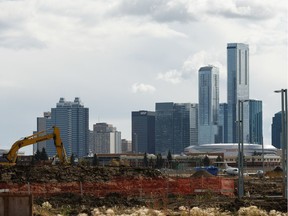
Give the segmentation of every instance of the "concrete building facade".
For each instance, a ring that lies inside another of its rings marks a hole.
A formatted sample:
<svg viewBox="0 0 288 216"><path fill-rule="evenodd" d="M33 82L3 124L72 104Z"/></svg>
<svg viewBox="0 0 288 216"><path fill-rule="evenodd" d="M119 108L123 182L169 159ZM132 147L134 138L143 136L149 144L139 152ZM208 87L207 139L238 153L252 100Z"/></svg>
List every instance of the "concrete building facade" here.
<svg viewBox="0 0 288 216"><path fill-rule="evenodd" d="M117 131L116 127L113 127L113 125L105 123L97 123L93 125L93 142L91 150L94 155L94 153L99 154L109 154L120 153L122 152L121 143L121 132Z"/></svg>

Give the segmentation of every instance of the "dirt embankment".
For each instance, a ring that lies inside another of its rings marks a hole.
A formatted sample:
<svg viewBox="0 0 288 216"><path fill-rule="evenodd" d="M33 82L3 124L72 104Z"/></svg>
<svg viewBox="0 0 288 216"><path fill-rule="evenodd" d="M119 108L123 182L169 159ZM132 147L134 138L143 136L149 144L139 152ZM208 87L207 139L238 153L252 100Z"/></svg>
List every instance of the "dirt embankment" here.
<svg viewBox="0 0 288 216"><path fill-rule="evenodd" d="M162 173L154 169L144 168L116 167L108 167L78 166L51 166L45 165L43 166L22 166L0 167L0 182L23 183L31 183L35 182L39 183L52 182L69 182L84 181L88 182L107 181L111 180L112 178L119 177L136 178L140 177L151 178L162 178Z"/></svg>

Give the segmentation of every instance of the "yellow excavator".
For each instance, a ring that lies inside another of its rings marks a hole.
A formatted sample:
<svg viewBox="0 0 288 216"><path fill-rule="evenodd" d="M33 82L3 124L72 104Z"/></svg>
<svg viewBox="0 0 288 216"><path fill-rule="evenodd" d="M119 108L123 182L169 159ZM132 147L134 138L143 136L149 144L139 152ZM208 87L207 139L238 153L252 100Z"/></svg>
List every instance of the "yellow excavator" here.
<svg viewBox="0 0 288 216"><path fill-rule="evenodd" d="M64 163L63 164L67 163L67 157L65 149L60 136L60 131L58 127L54 126L53 128L52 126L53 132L51 133L47 133L47 131L43 131L39 132L27 137L25 137L15 142L7 154L3 154L3 158L1 159L0 164L5 165L14 165L16 164L17 154L18 150L23 147L34 144L38 142L46 141L47 140L54 139L54 144L56 148L58 158L59 158L60 163Z"/></svg>

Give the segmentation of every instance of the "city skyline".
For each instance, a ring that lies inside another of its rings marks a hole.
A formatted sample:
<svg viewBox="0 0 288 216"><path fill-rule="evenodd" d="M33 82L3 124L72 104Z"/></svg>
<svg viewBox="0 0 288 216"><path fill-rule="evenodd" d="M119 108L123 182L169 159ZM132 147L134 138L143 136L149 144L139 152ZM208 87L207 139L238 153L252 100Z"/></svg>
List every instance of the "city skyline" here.
<svg viewBox="0 0 288 216"><path fill-rule="evenodd" d="M0 133L0 148L10 148L13 143L21 137L30 135L36 128L36 118L55 103L62 96L68 100L78 97L89 107L90 119L89 129L97 122L105 122L113 124L122 134L122 138L131 140L131 111L140 110L154 110L155 102L194 103L198 101L197 81L198 69L203 66L211 64L219 68L220 103L227 102L226 87L227 75L226 47L228 43L244 43L249 45L250 75L250 98L263 101L263 126L264 144L270 144L272 118L281 108L281 99L279 94L275 94L274 90L287 88L287 4L285 0L269 1L208 1L199 2L183 1L144 1L136 0L132 2L121 0L77 2L64 1L60 3L42 0L37 3L21 1L1 1L0 8L2 12L0 18L0 53L1 57L0 88L2 103L0 107L1 116ZM28 152L33 150L23 150Z"/></svg>

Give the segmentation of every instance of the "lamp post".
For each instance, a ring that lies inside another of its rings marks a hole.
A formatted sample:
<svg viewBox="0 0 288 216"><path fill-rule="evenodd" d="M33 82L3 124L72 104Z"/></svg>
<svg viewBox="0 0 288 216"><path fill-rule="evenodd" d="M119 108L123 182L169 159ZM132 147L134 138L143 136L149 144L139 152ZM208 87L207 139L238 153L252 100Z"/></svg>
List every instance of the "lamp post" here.
<svg viewBox="0 0 288 216"><path fill-rule="evenodd" d="M243 173L244 157L244 124L243 120L244 118L243 103L248 101L250 100L238 100L238 198L242 198L244 195L244 177Z"/></svg>
<svg viewBox="0 0 288 216"><path fill-rule="evenodd" d="M281 109L282 125L282 129L281 133L282 137L281 145L282 151L282 167L284 175L283 178L283 198L284 196L287 200L287 187L288 183L287 172L288 161L287 159L288 151L287 153L288 147L287 149L288 143L287 135L288 133L288 129L287 125L288 121L287 114L287 89L282 89L280 90L276 90L273 92L277 93L281 93Z"/></svg>

